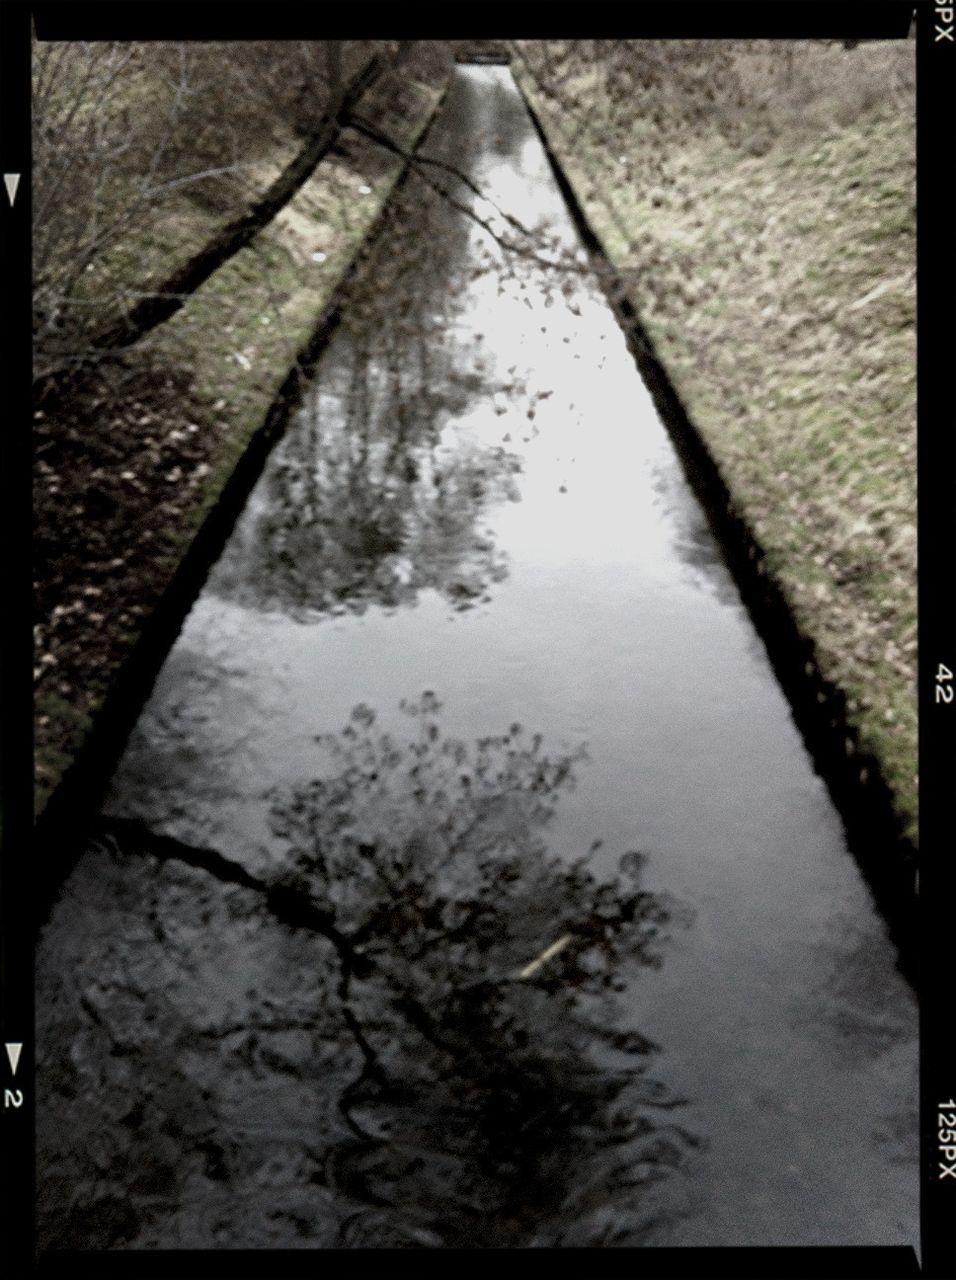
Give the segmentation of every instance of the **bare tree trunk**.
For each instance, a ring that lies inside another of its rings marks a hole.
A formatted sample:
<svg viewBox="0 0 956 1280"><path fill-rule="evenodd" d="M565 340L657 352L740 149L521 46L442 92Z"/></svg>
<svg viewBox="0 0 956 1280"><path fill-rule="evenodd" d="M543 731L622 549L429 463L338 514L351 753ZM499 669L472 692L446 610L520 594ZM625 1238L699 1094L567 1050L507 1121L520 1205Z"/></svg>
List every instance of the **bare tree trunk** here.
<svg viewBox="0 0 956 1280"><path fill-rule="evenodd" d="M272 219L304 184L335 142L351 111L384 71L381 60L375 55L330 105L317 132L261 197L241 215L226 225L199 251L146 297L142 298L127 315L93 338L89 344L92 351L105 351L133 345L153 328L175 314L187 298L221 265L251 241L258 231Z"/></svg>

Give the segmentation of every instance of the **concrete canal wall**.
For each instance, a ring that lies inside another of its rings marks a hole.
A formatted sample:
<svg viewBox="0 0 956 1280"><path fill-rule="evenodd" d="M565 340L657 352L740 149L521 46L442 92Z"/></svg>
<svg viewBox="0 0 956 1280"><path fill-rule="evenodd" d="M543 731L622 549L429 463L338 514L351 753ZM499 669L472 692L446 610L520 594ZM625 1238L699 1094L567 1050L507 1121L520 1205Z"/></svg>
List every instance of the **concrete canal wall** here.
<svg viewBox="0 0 956 1280"><path fill-rule="evenodd" d="M915 570L891 611L897 615L913 595L913 626L895 626L886 618L867 636L868 604L845 585L842 595L822 576L814 595L805 588L803 563L827 528L812 528L820 512L803 512L797 499L789 520L773 522L762 513L771 493L753 473L776 466L789 438L784 420L777 425L781 439L775 446L753 433L740 452L723 420L727 406L716 407L699 354L698 307L683 311L686 328L675 322L683 304L678 296L665 317L649 305L647 288L668 289L662 278L649 284L633 274L634 245L628 250L622 239L625 229L639 239L643 233L637 212L627 226L615 208L627 193L594 190L616 176L605 173L579 137L580 153L570 144L568 123L557 118L554 104L518 58L513 69L556 176L631 347L765 643L799 727L844 819L852 846L905 951L911 955L917 898L915 689L902 677L915 660ZM848 460L850 486L867 488L866 456ZM823 477L817 507L838 502L837 480ZM904 509L899 527L887 533L899 542L915 533L915 506L907 523ZM900 671L876 660L874 646L883 644L900 662ZM915 431L898 441L907 458L915 448ZM833 563L840 559L842 532L833 526ZM904 327L898 338L905 351L912 343L912 332ZM827 378L820 372L814 395L826 395ZM836 434L831 446L841 457L848 446ZM806 545L795 551L785 540L804 537ZM716 342L730 340L712 319ZM646 233L652 240L662 232L649 222ZM899 280L890 289L906 293L907 282ZM785 474L770 479L787 489ZM829 379L837 380L839 366L835 360ZM833 405L833 423L844 410ZM889 338L897 340L895 318ZM906 402L907 388L895 388ZM748 157L752 170L761 160ZM795 432L792 449L801 447ZM748 462L747 447L757 456Z"/></svg>
<svg viewBox="0 0 956 1280"><path fill-rule="evenodd" d="M96 522L86 494L114 482L125 485L130 499L110 492L102 499L108 515L123 519L108 603L100 604L105 588L80 555L49 595L54 602L46 615L40 599L35 733L36 809L41 837L91 811L141 704L211 564L215 559L307 375L339 321L338 302L366 245L377 235L389 196L407 175L409 160L351 133L346 156L338 147L248 244L227 260L175 313L142 341L148 366L174 371L172 380L136 379L111 428L134 452L117 477L100 466L87 478L76 509L83 533ZM443 86L405 80L400 107L376 103L379 128L403 150L414 151L425 136L445 94ZM48 490L50 507L61 501L63 479L40 460L38 518L42 537ZM55 401L36 410L38 428L62 431L55 418L64 410ZM152 471L166 461L172 502L166 505ZM167 450L168 440L178 441L183 453ZM51 538L61 539L50 511Z"/></svg>

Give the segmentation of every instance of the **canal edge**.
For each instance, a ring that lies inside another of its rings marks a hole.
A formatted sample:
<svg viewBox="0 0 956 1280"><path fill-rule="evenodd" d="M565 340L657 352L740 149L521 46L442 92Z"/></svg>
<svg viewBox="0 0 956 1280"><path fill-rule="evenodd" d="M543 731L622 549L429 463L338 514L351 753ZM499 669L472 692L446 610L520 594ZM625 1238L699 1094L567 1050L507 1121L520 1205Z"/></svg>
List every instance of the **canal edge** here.
<svg viewBox="0 0 956 1280"><path fill-rule="evenodd" d="M95 714L83 740L36 819L34 832L36 927L41 927L60 887L81 855L83 837L99 806L131 732L187 616L224 547L256 483L341 321L344 305L359 268L379 238L396 194L401 190L445 103L450 82L446 82L436 98L431 113L400 165L384 201L334 287L332 293L266 409L261 425L252 433L144 623Z"/></svg>
<svg viewBox="0 0 956 1280"><path fill-rule="evenodd" d="M777 576L765 568L765 551L740 511L701 430L688 413L648 331L629 298L622 277L611 262L589 220L535 110L516 77L517 88L603 292L613 312L679 458L686 477L702 507L792 711L794 721L843 822L850 850L869 886L898 951L900 969L911 983L916 983L918 952L918 854L894 808L892 794L876 757L860 748L859 732L847 716L847 694L820 672L814 642L800 629Z"/></svg>

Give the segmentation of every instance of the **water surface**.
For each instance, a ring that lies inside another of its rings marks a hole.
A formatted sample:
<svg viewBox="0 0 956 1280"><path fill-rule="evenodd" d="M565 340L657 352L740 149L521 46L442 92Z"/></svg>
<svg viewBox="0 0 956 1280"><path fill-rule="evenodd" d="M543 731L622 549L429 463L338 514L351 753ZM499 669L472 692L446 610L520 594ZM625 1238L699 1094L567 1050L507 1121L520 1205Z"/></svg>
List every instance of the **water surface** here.
<svg viewBox="0 0 956 1280"><path fill-rule="evenodd" d="M365 268L344 322L170 654L112 785L104 817L136 822L96 840L67 885L40 950L40 998L48 1028L40 1147L51 1174L40 1191L47 1239L155 1246L384 1244L915 1244L917 1229L916 1010L839 820L606 301L594 280L508 69L460 67L425 153L464 170L489 198L480 200L440 164L424 171L455 203L410 180ZM253 891L156 853L155 836L218 852L264 883L280 878L330 904L339 925L376 919L371 973L346 979L335 940L280 924ZM435 916L407 914L375 859L410 855L398 882ZM630 929L620 923L629 853L643 902ZM570 932L573 938L528 980L515 974ZM569 870L588 850L601 893ZM608 912L600 946L581 920ZM65 1116L91 1141L64 1146Z"/></svg>

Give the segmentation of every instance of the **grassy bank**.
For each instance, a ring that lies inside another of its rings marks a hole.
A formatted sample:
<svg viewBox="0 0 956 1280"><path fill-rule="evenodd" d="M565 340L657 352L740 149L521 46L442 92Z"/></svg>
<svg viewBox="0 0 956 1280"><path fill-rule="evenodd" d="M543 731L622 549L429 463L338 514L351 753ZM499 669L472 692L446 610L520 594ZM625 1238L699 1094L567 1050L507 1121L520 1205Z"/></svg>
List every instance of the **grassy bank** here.
<svg viewBox="0 0 956 1280"><path fill-rule="evenodd" d="M329 48L321 45L289 46L270 42L202 45L116 43L79 44L37 42L33 51L33 167L34 371L37 378L71 367L89 339L108 328L219 230L252 204L312 135L335 94ZM343 87L370 63L376 50L366 43L349 42L339 54L338 79Z"/></svg>
<svg viewBox="0 0 956 1280"><path fill-rule="evenodd" d="M290 367L373 226L402 169L402 160L350 131L299 192L253 242L220 268L179 312L118 361L105 362L68 400L38 409L35 418L36 453L36 807L38 813L84 742L104 697L181 558L264 417ZM430 121L442 96L439 86L406 79L399 94L373 104L381 129L406 147L412 147ZM181 210L163 218L161 238L166 262L201 243L208 228L202 211L194 218ZM265 163L261 178L266 182L288 158L288 148L277 135L278 152ZM115 282L123 278L123 262L113 257L106 266ZM70 520L71 538L63 538L63 516Z"/></svg>
<svg viewBox="0 0 956 1280"><path fill-rule="evenodd" d="M848 717L892 788L900 821L910 839L917 839L914 173L912 46L795 44L782 64L757 42L721 49L719 75L708 76L709 51L698 43L668 48L672 66L684 55L686 73L628 94L615 91L613 67L577 56L574 48L521 43L514 68L608 256L627 279L629 293L691 418L706 441L737 507L766 553L764 567L779 581L803 635L813 640L820 672L848 695Z"/></svg>

